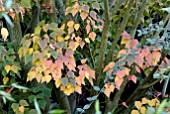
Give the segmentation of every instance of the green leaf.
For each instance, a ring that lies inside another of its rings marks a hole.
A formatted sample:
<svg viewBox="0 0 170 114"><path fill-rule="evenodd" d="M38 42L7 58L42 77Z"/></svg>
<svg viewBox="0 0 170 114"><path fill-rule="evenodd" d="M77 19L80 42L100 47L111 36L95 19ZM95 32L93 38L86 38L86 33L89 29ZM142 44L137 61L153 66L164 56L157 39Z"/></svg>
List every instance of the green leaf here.
<svg viewBox="0 0 170 114"><path fill-rule="evenodd" d="M19 104L17 103L13 103L11 106L14 112L19 108Z"/></svg>
<svg viewBox="0 0 170 114"><path fill-rule="evenodd" d="M13 83L12 86L19 89L28 90L29 88L22 86L16 84L18 83Z"/></svg>
<svg viewBox="0 0 170 114"><path fill-rule="evenodd" d="M58 110L53 110L49 111L49 114L60 114L65 113L65 110L64 110L56 109Z"/></svg>
<svg viewBox="0 0 170 114"><path fill-rule="evenodd" d="M38 100L38 103L40 108L45 109L46 105L46 101L41 99L42 100Z"/></svg>
<svg viewBox="0 0 170 114"><path fill-rule="evenodd" d="M21 0L21 6L24 8L31 8L31 1L29 0Z"/></svg>
<svg viewBox="0 0 170 114"><path fill-rule="evenodd" d="M34 105L36 110L38 114L42 114L39 106L36 98L34 98Z"/></svg>
<svg viewBox="0 0 170 114"><path fill-rule="evenodd" d="M42 92L45 96L50 97L51 97L51 89L47 88L43 88Z"/></svg>
<svg viewBox="0 0 170 114"><path fill-rule="evenodd" d="M20 100L19 103L21 106L29 106L29 105L26 100Z"/></svg>
<svg viewBox="0 0 170 114"><path fill-rule="evenodd" d="M85 110L89 109L91 105L92 104L87 104L82 108Z"/></svg>

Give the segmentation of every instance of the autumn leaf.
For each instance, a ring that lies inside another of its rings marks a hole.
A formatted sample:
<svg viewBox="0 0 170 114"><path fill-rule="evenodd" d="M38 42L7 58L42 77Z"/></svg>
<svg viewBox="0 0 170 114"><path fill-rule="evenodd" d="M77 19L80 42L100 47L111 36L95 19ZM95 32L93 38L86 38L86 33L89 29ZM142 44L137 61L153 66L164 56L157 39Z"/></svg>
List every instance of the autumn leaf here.
<svg viewBox="0 0 170 114"><path fill-rule="evenodd" d="M146 109L143 105L140 109L141 114L146 114Z"/></svg>
<svg viewBox="0 0 170 114"><path fill-rule="evenodd" d="M106 83L104 87L105 87L105 91L104 92L107 97L109 97L111 92L113 92L115 88L115 87L116 86L112 85Z"/></svg>
<svg viewBox="0 0 170 114"><path fill-rule="evenodd" d="M96 33L95 32L91 32L90 31L89 36L92 40L93 41L94 41L96 37Z"/></svg>
<svg viewBox="0 0 170 114"><path fill-rule="evenodd" d="M88 14L89 13L83 12L80 13L80 17L81 17L83 21L87 18Z"/></svg>
<svg viewBox="0 0 170 114"><path fill-rule="evenodd" d="M76 84L75 91L79 93L80 94L82 94L82 90L80 85Z"/></svg>
<svg viewBox="0 0 170 114"><path fill-rule="evenodd" d="M156 100L154 99L150 100L148 100L148 104L151 108L152 107L156 105Z"/></svg>
<svg viewBox="0 0 170 114"><path fill-rule="evenodd" d="M3 76L3 84L6 85L6 84L9 80L9 78L5 76L4 78Z"/></svg>
<svg viewBox="0 0 170 114"><path fill-rule="evenodd" d="M86 29L87 35L89 33L91 29L90 25L89 23L86 27Z"/></svg>
<svg viewBox="0 0 170 114"><path fill-rule="evenodd" d="M115 63L114 62L110 62L103 70L103 72L105 72L114 67Z"/></svg>
<svg viewBox="0 0 170 114"><path fill-rule="evenodd" d="M41 82L41 83L45 82L49 83L50 82L52 78L51 79L51 75L45 75L47 76L43 76Z"/></svg>
<svg viewBox="0 0 170 114"><path fill-rule="evenodd" d="M147 104L148 102L148 98L147 100L144 96L144 98L142 98L142 104Z"/></svg>
<svg viewBox="0 0 170 114"><path fill-rule="evenodd" d="M7 73L11 70L11 66L10 65L6 65L5 68L5 69Z"/></svg>
<svg viewBox="0 0 170 114"><path fill-rule="evenodd" d="M55 85L57 88L62 84L61 79L60 77L60 79L55 81Z"/></svg>
<svg viewBox="0 0 170 114"><path fill-rule="evenodd" d="M88 59L82 59L81 62L83 64L85 64L87 60Z"/></svg>
<svg viewBox="0 0 170 114"><path fill-rule="evenodd" d="M91 43L90 42L89 38L85 38L85 42L87 43Z"/></svg>
<svg viewBox="0 0 170 114"><path fill-rule="evenodd" d="M131 114L141 114L137 111L139 110L133 110L132 109Z"/></svg>
<svg viewBox="0 0 170 114"><path fill-rule="evenodd" d="M78 28L79 30L80 24L75 24L74 27L77 32Z"/></svg>
<svg viewBox="0 0 170 114"><path fill-rule="evenodd" d="M134 75L131 75L127 76L128 80L132 80L136 85L137 79L138 78Z"/></svg>
<svg viewBox="0 0 170 114"><path fill-rule="evenodd" d="M1 29L1 34L4 41L5 42L6 41L8 36L9 36L9 33L7 29L3 27Z"/></svg>
<svg viewBox="0 0 170 114"><path fill-rule="evenodd" d="M95 21L97 19L96 15L98 14L94 11L90 11L90 15Z"/></svg>
<svg viewBox="0 0 170 114"><path fill-rule="evenodd" d="M140 101L135 101L135 105L138 110L141 108L142 104Z"/></svg>
<svg viewBox="0 0 170 114"><path fill-rule="evenodd" d="M71 26L72 28L74 24L74 21L69 21L68 20L67 25L70 29Z"/></svg>
<svg viewBox="0 0 170 114"><path fill-rule="evenodd" d="M20 112L24 113L24 108L25 110L24 106L20 106L19 109Z"/></svg>
<svg viewBox="0 0 170 114"><path fill-rule="evenodd" d="M120 76L116 76L114 80L115 84L117 89L120 90L120 87L123 83L124 79L119 77Z"/></svg>

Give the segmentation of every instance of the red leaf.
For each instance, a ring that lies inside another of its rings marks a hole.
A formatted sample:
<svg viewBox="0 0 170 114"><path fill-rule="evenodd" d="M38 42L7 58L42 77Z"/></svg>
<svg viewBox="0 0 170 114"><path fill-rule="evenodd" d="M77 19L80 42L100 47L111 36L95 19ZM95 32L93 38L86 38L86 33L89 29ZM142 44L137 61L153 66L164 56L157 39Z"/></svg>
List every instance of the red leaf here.
<svg viewBox="0 0 170 114"><path fill-rule="evenodd" d="M137 81L137 77L134 75L130 75L129 77L128 75L128 80L132 80L135 84Z"/></svg>

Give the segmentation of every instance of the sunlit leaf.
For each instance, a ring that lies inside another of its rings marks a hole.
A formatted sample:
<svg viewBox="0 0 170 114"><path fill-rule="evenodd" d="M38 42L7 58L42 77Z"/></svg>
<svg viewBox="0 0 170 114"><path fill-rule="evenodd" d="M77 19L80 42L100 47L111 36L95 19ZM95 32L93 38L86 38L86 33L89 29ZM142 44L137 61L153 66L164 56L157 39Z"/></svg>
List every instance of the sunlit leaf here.
<svg viewBox="0 0 170 114"><path fill-rule="evenodd" d="M9 78L5 76L4 78L3 76L3 84L6 85L6 84L9 80Z"/></svg>
<svg viewBox="0 0 170 114"><path fill-rule="evenodd" d="M1 29L1 33L4 43L6 41L8 36L9 36L9 33L7 29L3 27Z"/></svg>
<svg viewBox="0 0 170 114"><path fill-rule="evenodd" d="M90 31L89 36L92 40L93 41L94 41L96 37L96 33L95 32L91 32Z"/></svg>
<svg viewBox="0 0 170 114"><path fill-rule="evenodd" d="M143 104L139 101L135 101L135 105L137 109L140 109L142 105Z"/></svg>
<svg viewBox="0 0 170 114"><path fill-rule="evenodd" d="M5 69L7 73L11 70L11 66L10 65L6 65L5 68Z"/></svg>

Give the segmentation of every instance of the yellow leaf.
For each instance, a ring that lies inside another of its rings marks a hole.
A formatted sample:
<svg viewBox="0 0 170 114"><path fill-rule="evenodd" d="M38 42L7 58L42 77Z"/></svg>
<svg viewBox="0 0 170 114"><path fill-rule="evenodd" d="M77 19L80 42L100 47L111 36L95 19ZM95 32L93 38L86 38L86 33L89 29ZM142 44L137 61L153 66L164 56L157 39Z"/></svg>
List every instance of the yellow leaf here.
<svg viewBox="0 0 170 114"><path fill-rule="evenodd" d="M28 74L27 78L27 82L30 81L32 81L36 76L36 72L34 71L30 71Z"/></svg>
<svg viewBox="0 0 170 114"><path fill-rule="evenodd" d="M46 75L48 76L43 76L41 82L41 83L45 82L49 83L51 80L52 79L50 75Z"/></svg>
<svg viewBox="0 0 170 114"><path fill-rule="evenodd" d="M82 64L86 63L87 59L82 59L81 62Z"/></svg>
<svg viewBox="0 0 170 114"><path fill-rule="evenodd" d="M5 68L5 69L7 73L11 70L11 66L10 65L6 65Z"/></svg>
<svg viewBox="0 0 170 114"><path fill-rule="evenodd" d="M148 100L148 105L151 107L156 105L156 101L157 100L153 99L149 101Z"/></svg>
<svg viewBox="0 0 170 114"><path fill-rule="evenodd" d="M144 98L142 98L142 104L147 104L148 103L148 99Z"/></svg>
<svg viewBox="0 0 170 114"><path fill-rule="evenodd" d="M6 85L6 84L9 80L9 78L5 76L3 79L3 84Z"/></svg>
<svg viewBox="0 0 170 114"><path fill-rule="evenodd" d="M55 80L55 85L57 88L62 84L61 79L60 79L56 81Z"/></svg>
<svg viewBox="0 0 170 114"><path fill-rule="evenodd" d="M128 38L122 38L121 42L121 46L123 44L129 44L130 43L130 39Z"/></svg>
<svg viewBox="0 0 170 114"><path fill-rule="evenodd" d="M146 109L143 105L140 109L141 114L146 114Z"/></svg>
<svg viewBox="0 0 170 114"><path fill-rule="evenodd" d="M142 104L140 101L135 101L135 105L138 110L141 108Z"/></svg>
<svg viewBox="0 0 170 114"><path fill-rule="evenodd" d="M20 112L24 113L24 106L20 106L19 109Z"/></svg>
<svg viewBox="0 0 170 114"><path fill-rule="evenodd" d="M64 39L64 40L68 40L70 37L68 34Z"/></svg>
<svg viewBox="0 0 170 114"><path fill-rule="evenodd" d="M79 24L75 24L74 27L76 31L79 29L80 25Z"/></svg>
<svg viewBox="0 0 170 114"><path fill-rule="evenodd" d="M64 41L64 38L62 36L58 36L57 39L58 42L60 42Z"/></svg>
<svg viewBox="0 0 170 114"><path fill-rule="evenodd" d="M139 114L138 110L132 110L131 114Z"/></svg>
<svg viewBox="0 0 170 114"><path fill-rule="evenodd" d="M91 43L90 42L89 38L85 38L85 42L87 43Z"/></svg>
<svg viewBox="0 0 170 114"><path fill-rule="evenodd" d="M88 80L89 79L89 75L90 76L88 72L85 72L85 76Z"/></svg>
<svg viewBox="0 0 170 114"><path fill-rule="evenodd" d="M7 38L9 34L8 30L6 28L2 27L1 30L1 34L4 41L6 41Z"/></svg>
<svg viewBox="0 0 170 114"><path fill-rule="evenodd" d="M18 67L16 65L12 65L11 68L11 70L15 73L19 72L18 71Z"/></svg>
<svg viewBox="0 0 170 114"><path fill-rule="evenodd" d="M61 29L64 30L65 28L65 24L62 24Z"/></svg>
<svg viewBox="0 0 170 114"><path fill-rule="evenodd" d="M71 26L72 28L74 24L74 21L69 21L68 20L67 25L70 29Z"/></svg>

